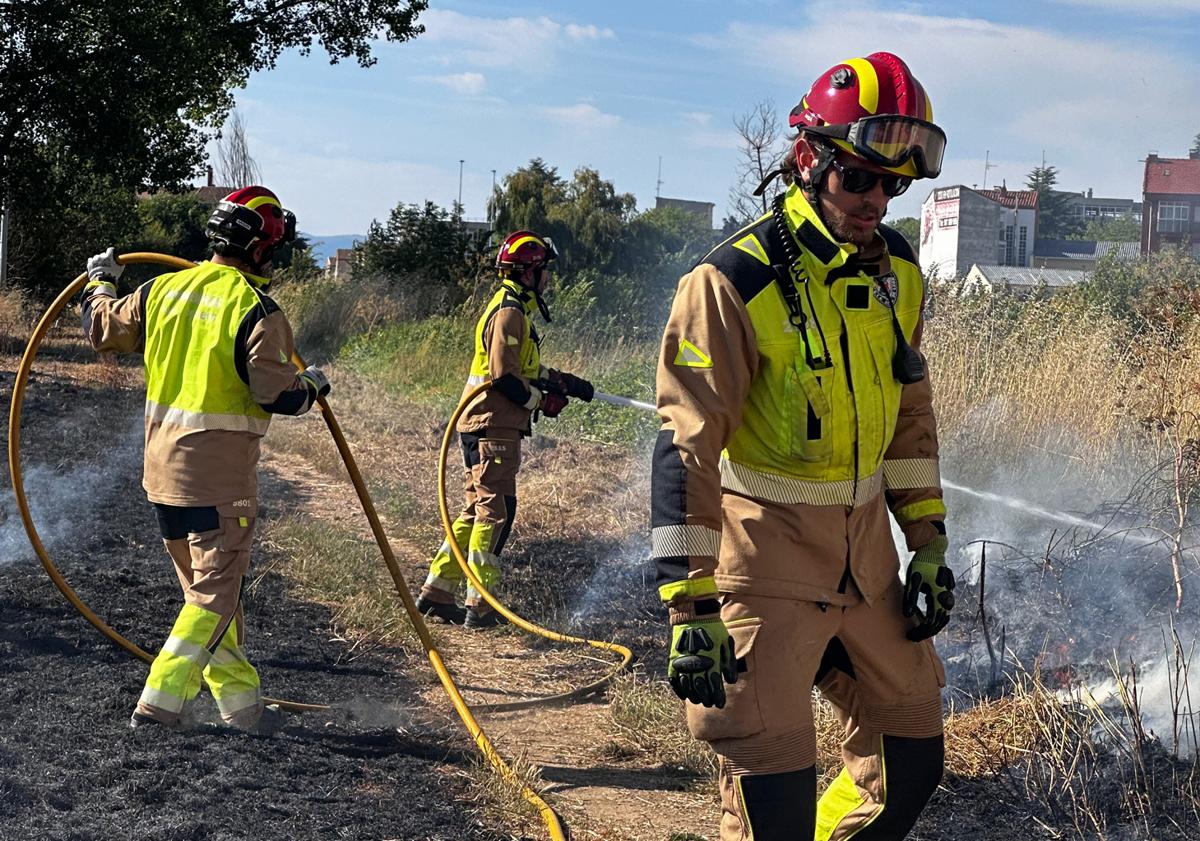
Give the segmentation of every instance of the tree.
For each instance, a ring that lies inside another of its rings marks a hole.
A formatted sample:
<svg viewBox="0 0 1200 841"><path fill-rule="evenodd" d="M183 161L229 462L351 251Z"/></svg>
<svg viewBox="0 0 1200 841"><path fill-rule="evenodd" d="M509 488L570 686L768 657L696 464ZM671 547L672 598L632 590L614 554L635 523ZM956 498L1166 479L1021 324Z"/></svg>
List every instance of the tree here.
<svg viewBox="0 0 1200 841"><path fill-rule="evenodd" d="M769 198L766 191L762 196L755 196L754 191L784 153L776 148L781 138L781 130L773 101L766 99L758 102L748 111L734 118L734 126L741 140L737 170L737 181L730 191L728 211L736 228L768 212Z"/></svg>
<svg viewBox="0 0 1200 841"><path fill-rule="evenodd" d="M205 227L212 208L203 202L193 193L178 194L162 193L146 198L138 203L137 212L141 228L139 247L145 250L174 255L194 261L204 259L208 254L209 242L205 233Z"/></svg>
<svg viewBox="0 0 1200 841"><path fill-rule="evenodd" d="M1089 241L1102 241L1135 242L1139 241L1141 236L1141 224L1130 216L1096 218L1088 220L1084 228L1067 238Z"/></svg>
<svg viewBox="0 0 1200 841"><path fill-rule="evenodd" d="M240 111L235 109L223 128L217 148L218 165L215 169L218 183L232 187L240 187L261 183L260 169L250 154L245 132L245 123Z"/></svg>
<svg viewBox="0 0 1200 841"><path fill-rule="evenodd" d="M1192 145L1189 151L1191 156L1196 157L1200 157L1200 132L1198 132L1193 139Z"/></svg>
<svg viewBox="0 0 1200 841"><path fill-rule="evenodd" d="M1057 182L1057 169L1053 166L1048 165L1036 167L1028 173L1026 185L1028 189L1036 191L1038 195L1038 211L1037 234L1040 239L1064 239L1075 233L1082 227L1082 223L1074 213L1070 200L1071 194L1054 189Z"/></svg>
<svg viewBox="0 0 1200 841"><path fill-rule="evenodd" d="M560 252L559 271L565 272L584 267L599 270L610 268L616 254L616 244L625 227L635 214L636 200L632 194L617 192L612 182L601 178L596 170L586 167L578 168L569 182L562 179L555 169L536 157L527 166L506 175L489 202L495 229L501 236L515 230L527 229L552 238Z"/></svg>
<svg viewBox="0 0 1200 841"><path fill-rule="evenodd" d="M428 200L422 205L400 203L390 213L386 222L373 221L370 226L365 241L355 248L354 278L378 278L386 281L408 301L410 314L421 315L446 310L466 297L489 256L486 233L469 230L463 223L459 206L449 211Z"/></svg>
<svg viewBox="0 0 1200 841"><path fill-rule="evenodd" d="M919 254L920 234L920 221L914 217L902 217L888 222L888 226L902 234L912 247L914 254Z"/></svg>
<svg viewBox="0 0 1200 841"><path fill-rule="evenodd" d="M66 212L66 207L53 208L41 179L46 157L52 155L65 182L73 180L64 168L73 165L80 180L98 178L129 193L152 187L177 187L199 170L207 143L230 110L233 90L244 85L252 72L273 68L283 51L294 48L307 55L318 40L332 62L352 57L365 67L373 63L372 48L379 38L404 42L424 30L416 23L428 0L125 0L0 0L0 205L12 209L14 236L37 217ZM70 244L25 232L26 242L40 241L48 251L70 249ZM32 265L21 266L13 260L15 272L29 278ZM85 224L69 234L94 227Z"/></svg>

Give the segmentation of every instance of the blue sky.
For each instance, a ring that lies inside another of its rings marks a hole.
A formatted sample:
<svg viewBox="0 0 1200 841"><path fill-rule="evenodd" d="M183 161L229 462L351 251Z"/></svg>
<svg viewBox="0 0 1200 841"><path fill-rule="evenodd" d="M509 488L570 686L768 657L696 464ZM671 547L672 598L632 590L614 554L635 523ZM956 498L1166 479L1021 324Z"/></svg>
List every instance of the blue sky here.
<svg viewBox="0 0 1200 841"><path fill-rule="evenodd" d="M452 204L458 193L460 159L464 160L462 193L467 217L483 217L494 168L498 177L537 156L567 175L580 165L592 166L645 207L653 206L660 155L664 196L715 202L719 221L734 175L738 141L731 121L761 99L772 99L782 120L823 69L845 58L887 49L904 58L929 92L950 141L943 173L935 182L919 182L892 204L890 216L918 215L921 201L933 186L983 184L985 153L990 153L989 183L1016 187L1043 158L1060 169L1060 187L1119 197L1140 197L1142 159L1148 151L1183 157L1200 126L1200 0L1055 0L997 3L730 0L488 3L481 0L433 0L423 20L429 31L408 44L378 44L376 66L329 65L319 49L307 58L287 54L273 72L257 74L237 97L263 178L299 216L301 229L318 234L359 233L401 201Z"/></svg>

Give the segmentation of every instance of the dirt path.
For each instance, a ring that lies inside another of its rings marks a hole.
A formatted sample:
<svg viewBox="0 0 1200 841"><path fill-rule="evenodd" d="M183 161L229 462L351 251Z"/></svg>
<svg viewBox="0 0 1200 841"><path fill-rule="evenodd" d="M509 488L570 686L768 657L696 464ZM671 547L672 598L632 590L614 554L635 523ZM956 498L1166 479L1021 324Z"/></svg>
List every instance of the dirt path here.
<svg viewBox="0 0 1200 841"><path fill-rule="evenodd" d="M622 754L615 742L606 698L598 698L565 706L504 712L479 711L479 719L505 757L536 768L549 803L568 821L575 839L594 841L651 841L711 837L720 813L709 782L695 774ZM571 491L560 486L561 462L606 457L612 460L614 487L628 466L583 447L533 442L522 472L522 493L517 527L505 556L504 596L519 613L554 628L632 643L637 656L645 657L648 639L656 641L660 620L646 605L641 575L632 571L593 569L614 540L618 542L639 525L621 522L596 506L572 505ZM411 407L389 406L390 424L374 414L362 385L343 376L335 405L354 405L357 411L340 417L368 485L373 485L392 544L414 594L425 576L428 553L439 537L432 493L441 428L429 412ZM448 666L472 705L517 700L570 690L606 674L616 659L582 647L550 644L509 627L481 634L437 624L438 635ZM324 429L311 424L294 436L273 435L264 461L276 473L300 480L307 508L368 536L365 516L346 507L349 482L333 478L340 470L321 441ZM616 588L637 587L638 597L617 601L617 593L597 593L600 610L579 611L566 591L585 570L588 576L613 576ZM589 536L594 550L584 552L568 534L581 527L579 509L592 508ZM431 707L453 718L440 686L427 684L421 693ZM517 805L519 825L540 838L539 824ZM596 495L619 507L622 495L639 491L625 487ZM562 564L549 578L537 561ZM553 530L547 528L547 509L559 521ZM398 495L408 503L388 506L385 500ZM538 598L547 587L555 596ZM614 523L606 529L596 521Z"/></svg>
<svg viewBox="0 0 1200 841"><path fill-rule="evenodd" d="M277 739L255 741L216 727L210 701L201 712L208 722L185 734L130 732L125 725L144 678L144 666L109 643L74 613L36 563L6 488L0 529L0 839L231 839L368 838L440 841L543 836L536 818L481 811L468 778L474 757L438 686L430 681L422 660L386 647L357 648L337 633L329 609L292 597L285 579L271 570L248 591L249 649L269 693L294 700L334 702L334 711L297 717ZM22 447L28 492L44 539L69 581L100 615L142 647L155 651L178 606L176 585L165 567L151 509L140 490L140 379L136 368L97 362L71 339L48 342L29 387L24 413ZM548 797L579 839L664 839L712 830L717 812L702 779L614 755L607 706L602 699L561 708L480 714L502 753L538 768ZM606 525L579 518L558 461L612 456L544 442L532 461L519 531L510 547L515 608L557 628L574 615L603 639L623 624L635 643L655 636L652 630L629 632L624 609L596 622L608 594L591 586L590 606L561 593L575 575L594 578L596 555L618 545L630 524L614 529L611 512L593 511ZM373 489L393 492L381 507L412 585L424 576L427 544L436 534L431 480L439 422L420 409L391 406L388 420L356 411L359 383L339 395L347 428ZM473 703L561 691L604 674L609 663L584 650L548 646L509 629L479 635L443 627L444 655ZM263 521L297 511L366 533L366 523L332 457L323 426L315 416L274 434L261 465ZM9 402L16 359L0 356L0 401ZM288 562L267 544L256 554L256 571ZM590 529L592 548L580 550L573 534Z"/></svg>
<svg viewBox="0 0 1200 841"><path fill-rule="evenodd" d="M299 839L417 839L498 841L513 837L483 820L463 771L470 766L469 744L441 717L411 712L424 706L411 681L411 658L381 646L362 653L332 632L328 609L293 598L283 577L268 572L247 592L248 647L269 693L297 700L326 700L339 705L328 713L300 716L273 740L255 740L207 723L187 733L131 731L125 726L145 676L144 666L102 638L68 606L33 558L6 486L0 506L0 839L196 841L295 841ZM98 613L143 648L156 650L178 607L178 593L137 478L141 397L135 370L97 365L67 342L49 346L29 390L23 427L28 488L44 538L69 581ZM0 357L0 400L8 404L16 360ZM264 499L264 517L274 516L292 500L278 494ZM258 570L276 561L267 551L255 559ZM289 486L271 479L269 466L264 477L273 489ZM200 711L208 721L216 714L210 704Z"/></svg>

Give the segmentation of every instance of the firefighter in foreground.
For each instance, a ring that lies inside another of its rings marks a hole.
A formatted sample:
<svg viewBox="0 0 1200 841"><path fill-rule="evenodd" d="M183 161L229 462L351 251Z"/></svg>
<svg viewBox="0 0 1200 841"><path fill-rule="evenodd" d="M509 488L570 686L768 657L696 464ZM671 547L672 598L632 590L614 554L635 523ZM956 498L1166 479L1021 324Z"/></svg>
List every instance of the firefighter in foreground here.
<svg viewBox="0 0 1200 841"><path fill-rule="evenodd" d="M267 293L273 253L295 237L295 218L267 188L252 186L234 192L219 202L206 226L215 256L191 269L157 276L124 297L116 297L116 284L123 271L112 248L90 259L82 309L83 331L96 351L143 352L146 384L143 486L156 511L166 549L175 566L185 601L166 642L153 663L130 725L136 728L154 724L175 728L185 725L185 709L199 692L202 677L208 684L224 722L239 729L267 736L282 723L282 712L262 705L259 676L243 651L242 582L248 568L257 508L257 467L261 443L272 414L303 415L330 387L324 374L313 366L299 373L290 361L294 339L287 319Z"/></svg>
<svg viewBox="0 0 1200 841"><path fill-rule="evenodd" d="M550 265L558 256L552 241L525 230L509 234L499 249L496 264L501 282L477 323L474 333L474 353L463 397L490 378L494 386L476 398L462 414L457 426L464 458L464 508L453 524L454 536L474 572L489 592L500 578L498 559L508 538L516 511L516 480L520 465L521 439L531 433L531 418L536 410L546 417L556 417L572 397L590 402L595 391L589 381L541 365L540 339L532 318L536 309L548 323L550 315L543 298L550 278ZM493 627L503 619L468 585L464 609L456 604L456 592L465 578L445 540L433 559L416 607L421 613L473 629Z"/></svg>
<svg viewBox="0 0 1200 841"><path fill-rule="evenodd" d="M924 90L900 59L886 52L841 62L820 76L789 118L798 135L780 170L788 186L770 213L733 235L681 279L663 340L657 375L658 408L663 421L652 463L652 540L662 598L671 618L668 678L685 705L691 735L710 743L719 757L723 839L893 841L906 836L941 778L944 752L940 691L945 675L930 638L945 626L953 600L930 381L921 354L923 284L914 253L902 236L880 223L890 201L917 179L938 176L945 142ZM817 803L812 687L832 701L845 726L844 769ZM888 509L900 524L913 554L902 586Z"/></svg>

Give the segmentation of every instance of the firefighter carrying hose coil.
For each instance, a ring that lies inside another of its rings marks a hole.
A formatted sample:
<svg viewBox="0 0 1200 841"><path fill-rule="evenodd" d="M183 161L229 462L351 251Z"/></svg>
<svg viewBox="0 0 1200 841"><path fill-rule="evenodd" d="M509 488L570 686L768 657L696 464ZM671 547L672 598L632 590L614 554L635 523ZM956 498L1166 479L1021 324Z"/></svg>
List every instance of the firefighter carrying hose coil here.
<svg viewBox="0 0 1200 841"><path fill-rule="evenodd" d="M500 246L496 261L500 283L474 330L474 354L463 396L490 379L494 385L468 405L457 424L464 460L464 508L453 524L453 535L476 575L490 592L500 577L498 559L508 538L516 511L516 480L520 465L521 439L531 433L531 419L536 411L546 417L556 417L572 397L590 402L595 392L589 381L541 365L540 338L532 320L537 309L548 323L551 319L543 297L550 279L550 265L558 256L552 240L527 231L511 233ZM445 541L433 558L416 607L421 613L474 629L493 627L503 619L468 585L464 609L456 604L456 593L464 577Z"/></svg>
<svg viewBox="0 0 1200 841"><path fill-rule="evenodd" d="M924 290L916 259L905 238L881 223L889 201L915 180L939 175L945 140L924 90L901 59L887 52L838 63L820 77L790 115L797 136L779 171L788 186L770 212L721 244L680 281L663 340L657 378L658 410L663 421L652 463L652 540L660 592L672 625L667 677L685 705L691 735L710 743L720 758L721 840L894 840L906 837L941 778L944 752L941 699L944 671L930 639L946 625L953 602L930 380L920 350ZM816 746L811 694L814 685L832 702L845 726L844 769L817 803ZM913 555L902 584L887 511L901 526Z"/></svg>
<svg viewBox="0 0 1200 841"><path fill-rule="evenodd" d="M233 192L218 203L205 228L215 252L211 259L187 270L160 275L118 299L115 286L123 270L111 249L90 259L82 309L83 331L96 351L143 352L146 378L144 488L155 509L166 549L174 564L186 602L154 662L129 725L181 727L204 679L226 724L266 736L280 726L283 714L262 704L259 676L245 655L241 590L248 567L257 510L257 461L272 414L302 415L331 388L325 375L314 366L298 373L292 364L293 334L285 315L266 293L276 249L295 238L295 219L265 187L251 186Z"/></svg>

